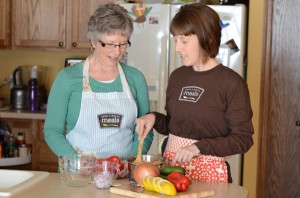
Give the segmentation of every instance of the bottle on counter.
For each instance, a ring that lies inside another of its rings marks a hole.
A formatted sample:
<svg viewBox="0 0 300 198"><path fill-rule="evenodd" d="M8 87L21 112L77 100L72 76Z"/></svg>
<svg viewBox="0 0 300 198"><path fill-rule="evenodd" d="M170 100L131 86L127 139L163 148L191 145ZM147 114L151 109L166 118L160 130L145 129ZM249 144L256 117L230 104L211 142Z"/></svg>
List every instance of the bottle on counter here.
<svg viewBox="0 0 300 198"><path fill-rule="evenodd" d="M18 157L28 156L27 155L27 145L25 139L25 133L23 132L18 132L17 143L18 141L17 145L18 143Z"/></svg>
<svg viewBox="0 0 300 198"><path fill-rule="evenodd" d="M14 141L15 143L15 139L12 135L9 139L9 140L6 144L6 155L9 159L10 158L14 157L15 153L15 145Z"/></svg>
<svg viewBox="0 0 300 198"><path fill-rule="evenodd" d="M25 133L23 132L18 132L18 137L17 138L19 146L21 144L25 144L26 143L25 140Z"/></svg>
<svg viewBox="0 0 300 198"><path fill-rule="evenodd" d="M28 94L29 98L28 99L28 103L29 111L38 111L38 81L37 79L38 71L37 71L38 69L36 65L34 65L33 67L32 65L30 79L28 83Z"/></svg>
<svg viewBox="0 0 300 198"><path fill-rule="evenodd" d="M23 157L28 155L27 150L28 152L27 145L25 144L20 144L19 147L19 157Z"/></svg>
<svg viewBox="0 0 300 198"><path fill-rule="evenodd" d="M18 141L15 137L14 140L14 157L18 157L19 155L19 146Z"/></svg>

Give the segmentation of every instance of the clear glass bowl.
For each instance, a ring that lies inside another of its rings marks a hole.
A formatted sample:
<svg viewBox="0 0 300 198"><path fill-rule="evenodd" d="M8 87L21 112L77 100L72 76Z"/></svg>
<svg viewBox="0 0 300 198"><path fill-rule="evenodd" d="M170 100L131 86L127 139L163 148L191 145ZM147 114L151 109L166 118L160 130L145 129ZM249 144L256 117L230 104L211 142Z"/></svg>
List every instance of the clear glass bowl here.
<svg viewBox="0 0 300 198"><path fill-rule="evenodd" d="M79 187L88 185L88 183L92 181L92 176L94 172L96 164L96 157L93 156L75 155L70 157L68 156L64 156L59 158L59 167L62 181L68 186Z"/></svg>

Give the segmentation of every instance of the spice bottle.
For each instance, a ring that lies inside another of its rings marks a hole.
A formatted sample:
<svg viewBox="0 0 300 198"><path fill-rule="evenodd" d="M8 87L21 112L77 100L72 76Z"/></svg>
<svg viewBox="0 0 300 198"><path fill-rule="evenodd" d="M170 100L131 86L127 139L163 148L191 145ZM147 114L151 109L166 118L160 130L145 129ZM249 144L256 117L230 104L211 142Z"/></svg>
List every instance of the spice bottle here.
<svg viewBox="0 0 300 198"><path fill-rule="evenodd" d="M27 156L27 145L26 144L22 144L20 145L19 146L19 157L22 157Z"/></svg>
<svg viewBox="0 0 300 198"><path fill-rule="evenodd" d="M6 144L6 154L8 158L14 157L14 152L15 148L14 143L14 138L12 135L9 139L9 140Z"/></svg>
<svg viewBox="0 0 300 198"><path fill-rule="evenodd" d="M25 133L23 132L19 132L18 134L17 141L18 139L18 143L19 145L27 143L25 141Z"/></svg>
<svg viewBox="0 0 300 198"><path fill-rule="evenodd" d="M28 83L28 97L29 95L28 101L28 105L29 111L33 111L33 112L38 110L38 86L37 73L37 69L38 69L36 65L33 65L31 69L31 78Z"/></svg>

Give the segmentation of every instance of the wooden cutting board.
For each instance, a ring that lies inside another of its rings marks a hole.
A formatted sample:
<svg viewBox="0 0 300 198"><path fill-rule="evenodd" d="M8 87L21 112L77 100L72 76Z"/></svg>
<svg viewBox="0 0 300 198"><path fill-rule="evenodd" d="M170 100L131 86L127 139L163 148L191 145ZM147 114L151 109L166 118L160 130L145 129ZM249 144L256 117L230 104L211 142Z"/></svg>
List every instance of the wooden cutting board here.
<svg viewBox="0 0 300 198"><path fill-rule="evenodd" d="M110 188L110 193L121 195L129 197L140 198L158 198L156 197L163 198L167 197L181 198L198 198L214 196L214 191L212 190L202 190L198 188L193 188L193 185L190 185L188 190L185 192L180 192L175 196L162 195L158 193L149 191L143 190L143 192L135 192L130 189L129 181L128 183L124 183L119 186L115 186Z"/></svg>

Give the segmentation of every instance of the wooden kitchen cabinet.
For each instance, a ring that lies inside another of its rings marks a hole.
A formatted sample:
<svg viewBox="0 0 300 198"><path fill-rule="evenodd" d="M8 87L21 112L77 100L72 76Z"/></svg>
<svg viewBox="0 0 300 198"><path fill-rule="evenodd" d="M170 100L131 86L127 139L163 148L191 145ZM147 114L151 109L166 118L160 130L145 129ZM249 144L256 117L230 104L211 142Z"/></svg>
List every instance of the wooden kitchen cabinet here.
<svg viewBox="0 0 300 198"><path fill-rule="evenodd" d="M67 12L67 0L14 0L13 7L13 23L14 21L13 32L14 36L13 41L13 47L24 47L53 48L66 48L66 34Z"/></svg>
<svg viewBox="0 0 300 198"><path fill-rule="evenodd" d="M300 68L299 64L300 60L300 50L299 33L300 29L298 17L295 17L299 10L300 0L265 0L265 6L264 26L264 40L262 59L262 72L260 110L260 128L258 132L259 148L258 152L257 185L257 198L300 197L300 151L300 105L299 101L300 95Z"/></svg>
<svg viewBox="0 0 300 198"><path fill-rule="evenodd" d="M6 48L10 46L10 38L11 40L10 33L10 24L11 16L10 18L11 9L11 5L10 0L0 0L0 48Z"/></svg>
<svg viewBox="0 0 300 198"><path fill-rule="evenodd" d="M74 49L74 48L90 50L91 46L86 34L87 24L91 15L95 10L99 4L111 2L115 1L113 0L92 0L88 1L84 0L73 0L72 3L72 38L70 42L68 42L72 45L68 47Z"/></svg>
<svg viewBox="0 0 300 198"><path fill-rule="evenodd" d="M13 14L14 26L13 33L14 31L13 48L33 48L54 49L73 50L86 51L90 50L91 45L86 36L86 31L87 23L91 14L92 14L99 4L109 2L113 2L114 0L52 0L14 0Z"/></svg>
<svg viewBox="0 0 300 198"><path fill-rule="evenodd" d="M45 140L43 131L44 125L44 120L40 121L38 121L34 124L36 124L38 129L37 131L37 135L35 143L35 151L36 153L35 158L36 158L34 162L33 160L32 166L33 170L47 171L50 172L57 172L58 170L58 158L51 150L47 144Z"/></svg>
<svg viewBox="0 0 300 198"><path fill-rule="evenodd" d="M25 132L25 137L26 143L30 143L32 146L32 151L31 164L23 165L28 169L36 171L40 171L57 172L58 170L58 158L50 149L45 141L43 131L44 123L44 119L27 119L5 118L1 118L0 121L5 122L8 126L10 131L17 137L18 132ZM7 168L13 169L13 167L9 167Z"/></svg>

